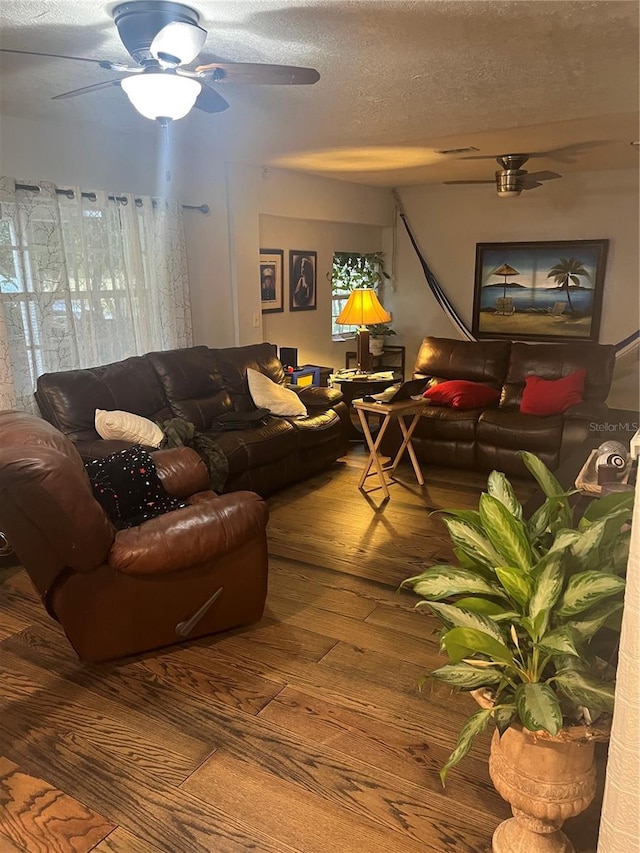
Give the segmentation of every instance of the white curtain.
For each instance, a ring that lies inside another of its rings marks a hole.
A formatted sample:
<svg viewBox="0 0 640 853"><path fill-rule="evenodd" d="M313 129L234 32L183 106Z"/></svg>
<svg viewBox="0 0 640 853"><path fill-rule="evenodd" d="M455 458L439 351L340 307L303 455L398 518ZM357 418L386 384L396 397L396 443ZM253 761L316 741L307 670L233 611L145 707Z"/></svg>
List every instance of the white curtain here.
<svg viewBox="0 0 640 853"><path fill-rule="evenodd" d="M16 189L15 179L0 177L0 408L35 410L33 395L36 377L42 373L98 365L151 350L190 346L192 340L188 276L181 206L175 202L128 195L109 198L107 193L96 192L86 199L78 188L70 188L67 196L58 194L53 183L37 182L38 191Z"/></svg>

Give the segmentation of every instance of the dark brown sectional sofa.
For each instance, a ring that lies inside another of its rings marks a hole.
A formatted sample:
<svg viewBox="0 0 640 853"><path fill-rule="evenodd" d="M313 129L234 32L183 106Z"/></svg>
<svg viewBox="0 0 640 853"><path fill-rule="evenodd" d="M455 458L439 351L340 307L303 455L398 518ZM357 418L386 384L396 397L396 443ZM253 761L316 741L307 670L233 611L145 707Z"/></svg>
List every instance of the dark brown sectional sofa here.
<svg viewBox="0 0 640 853"><path fill-rule="evenodd" d="M274 345L264 343L242 347L217 349L200 346L164 352L155 352L98 367L45 374L37 379L36 399L43 417L71 439L85 461L101 457L130 445L124 442L101 439L94 427L95 409L128 411L160 423L176 416L193 423L198 431L207 433L213 420L227 412L244 412L256 409L248 391L246 373L248 366L261 372L277 383L285 384L285 374ZM264 496L325 469L346 452L348 444L349 415L341 395L336 389L309 387L297 391L308 410L308 417L297 419L271 417L265 425L243 430L215 433L215 439L227 458L229 469L224 491L252 490Z"/></svg>
<svg viewBox="0 0 640 853"><path fill-rule="evenodd" d="M463 410L431 405L421 418L413 437L413 443L418 457L423 463L486 470L498 469L508 474L523 475L527 472L517 452L523 449L535 453L553 470L585 440L594 424L605 421L608 410L605 403L610 387L615 359L615 347L586 342L539 344L504 341L472 342L433 337L423 339L414 367L414 377L429 377L431 384L454 379L460 379L487 384L501 392L499 403L490 408ZM547 379L558 379L580 369L586 369L584 402L559 415L543 417L520 413L519 408L526 376L534 375ZM389 430L382 443L382 452L392 455L400 444L401 437L398 427Z"/></svg>

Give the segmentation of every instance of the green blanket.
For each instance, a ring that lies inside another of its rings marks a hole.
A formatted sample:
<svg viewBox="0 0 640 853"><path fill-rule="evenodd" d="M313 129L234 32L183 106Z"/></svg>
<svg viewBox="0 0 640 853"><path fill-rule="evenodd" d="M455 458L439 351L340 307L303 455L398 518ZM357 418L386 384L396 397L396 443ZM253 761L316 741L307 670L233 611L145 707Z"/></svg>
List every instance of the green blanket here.
<svg viewBox="0 0 640 853"><path fill-rule="evenodd" d="M201 457L207 466L210 474L212 489L217 492L222 492L228 475L228 460L216 441L210 436L197 431L194 424L177 417L158 423L165 436L160 445L160 449L187 446L193 448Z"/></svg>

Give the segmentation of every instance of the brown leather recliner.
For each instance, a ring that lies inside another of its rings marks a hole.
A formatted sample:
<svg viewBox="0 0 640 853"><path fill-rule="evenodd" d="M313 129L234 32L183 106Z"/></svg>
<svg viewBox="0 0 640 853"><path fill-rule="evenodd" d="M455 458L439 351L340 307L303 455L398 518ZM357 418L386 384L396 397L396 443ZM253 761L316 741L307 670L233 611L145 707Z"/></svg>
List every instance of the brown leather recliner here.
<svg viewBox="0 0 640 853"><path fill-rule="evenodd" d="M262 616L267 589L266 503L253 492L240 492L219 496L209 490L209 474L200 457L191 448L157 451L153 458L165 490L189 505L149 520L139 526L117 531L95 498L80 455L71 441L51 425L27 413L4 411L0 413L0 529L18 555L50 614L60 623L81 660L95 662L118 658L251 623Z"/></svg>

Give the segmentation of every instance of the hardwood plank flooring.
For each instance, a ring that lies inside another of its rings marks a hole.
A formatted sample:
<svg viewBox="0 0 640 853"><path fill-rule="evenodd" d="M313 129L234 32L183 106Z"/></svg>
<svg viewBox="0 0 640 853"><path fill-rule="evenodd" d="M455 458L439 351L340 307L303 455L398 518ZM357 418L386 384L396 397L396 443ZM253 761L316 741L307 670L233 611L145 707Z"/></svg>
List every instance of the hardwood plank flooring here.
<svg viewBox="0 0 640 853"><path fill-rule="evenodd" d="M396 591L400 580L452 555L441 516L433 511L447 506L473 508L486 481L481 474L443 469L427 470L424 490L414 483L411 470L404 467L386 505L378 491L364 497L356 488L365 453L357 447L330 471L270 498L270 586L264 618L256 625L104 666L79 663L58 625L47 616L24 571L4 573L0 584L0 853L326 853L420 853L489 853L492 830L510 811L492 788L487 771L489 732L479 740L443 790L437 775L473 702L466 696L453 696L442 684L417 691L419 677L440 663L434 619L414 611L413 595ZM569 825L574 841L592 848L598 821L598 805ZM520 483L519 495L526 500L532 487Z"/></svg>

